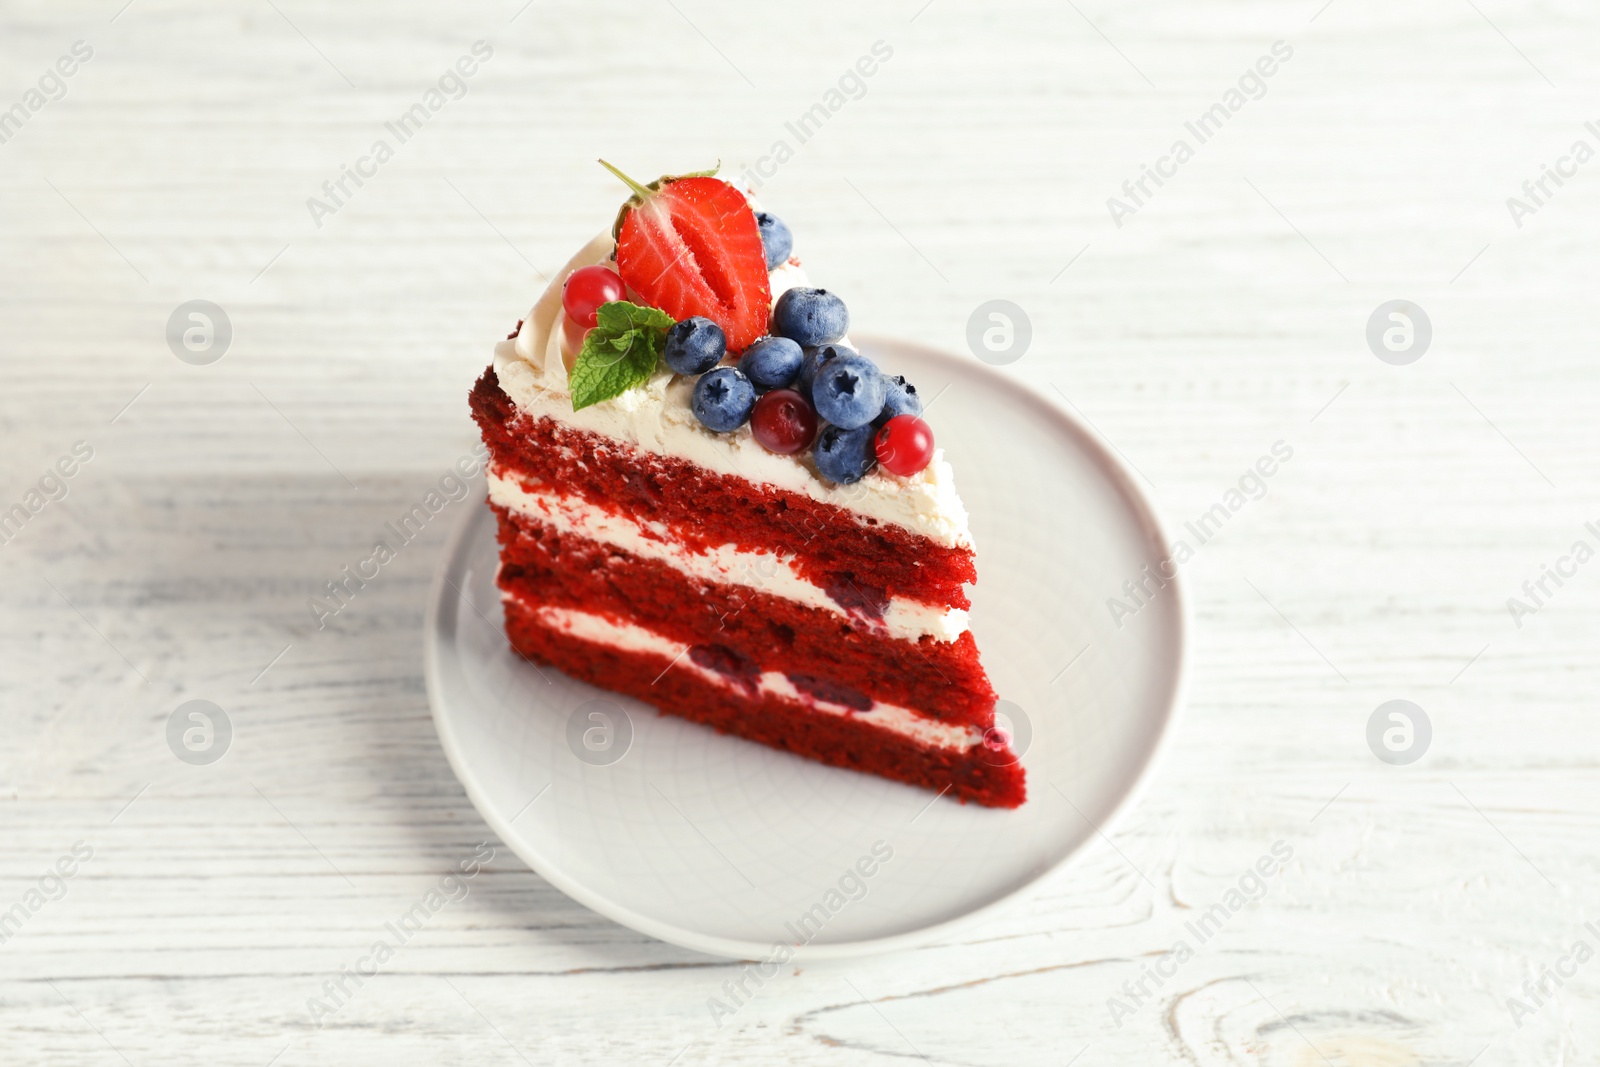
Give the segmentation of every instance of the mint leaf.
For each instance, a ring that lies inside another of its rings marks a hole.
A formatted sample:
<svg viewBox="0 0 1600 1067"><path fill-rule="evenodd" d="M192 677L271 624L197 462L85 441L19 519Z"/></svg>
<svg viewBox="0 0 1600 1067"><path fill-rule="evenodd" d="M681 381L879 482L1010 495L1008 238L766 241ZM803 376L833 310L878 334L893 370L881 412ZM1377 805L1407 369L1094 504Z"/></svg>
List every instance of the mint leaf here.
<svg viewBox="0 0 1600 1067"><path fill-rule="evenodd" d="M671 327L676 321L659 309L637 305L627 301L614 301L601 305L597 310L598 328L609 333L620 334L635 328L650 327L663 330Z"/></svg>
<svg viewBox="0 0 1600 1067"><path fill-rule="evenodd" d="M665 332L675 321L663 311L615 300L597 308L597 326L588 332L569 378L574 411L612 398L648 380L655 370L665 342Z"/></svg>
<svg viewBox="0 0 1600 1067"><path fill-rule="evenodd" d="M631 330L626 338L626 347L618 352L611 341L594 342L588 338L575 363L570 379L573 407L575 411L617 396L629 389L648 380L655 367L657 355L643 334Z"/></svg>

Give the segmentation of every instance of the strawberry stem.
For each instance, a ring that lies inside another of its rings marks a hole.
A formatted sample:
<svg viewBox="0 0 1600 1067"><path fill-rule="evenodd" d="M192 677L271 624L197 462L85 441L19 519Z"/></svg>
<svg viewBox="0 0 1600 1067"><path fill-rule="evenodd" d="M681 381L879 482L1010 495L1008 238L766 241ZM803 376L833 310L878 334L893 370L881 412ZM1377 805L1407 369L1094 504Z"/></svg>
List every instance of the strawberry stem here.
<svg viewBox="0 0 1600 1067"><path fill-rule="evenodd" d="M637 197L642 201L649 199L653 194L651 190L643 186L611 164L603 159L599 159L599 163L628 186Z"/></svg>
<svg viewBox="0 0 1600 1067"><path fill-rule="evenodd" d="M709 170L693 172L677 175L664 175L647 185L641 185L605 160L600 158L599 163L628 186L633 194L620 208L612 230L613 239L620 238L621 229L628 212L636 206L650 202L667 184L685 178L713 177L720 168L720 159L717 165Z"/></svg>

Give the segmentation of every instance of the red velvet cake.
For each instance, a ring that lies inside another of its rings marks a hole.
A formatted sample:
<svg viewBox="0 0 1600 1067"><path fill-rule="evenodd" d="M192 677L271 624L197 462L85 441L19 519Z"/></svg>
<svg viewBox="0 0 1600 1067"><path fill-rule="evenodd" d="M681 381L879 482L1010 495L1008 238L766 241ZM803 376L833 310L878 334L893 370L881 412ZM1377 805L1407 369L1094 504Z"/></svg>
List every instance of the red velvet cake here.
<svg viewBox="0 0 1600 1067"><path fill-rule="evenodd" d="M470 403L489 450L489 503L498 516L505 629L519 654L674 715L824 763L878 775L988 806L1017 807L1025 799L1024 772L994 720L995 697L967 624L967 585L977 578L966 516L913 386L881 372L848 344L848 312L835 294L807 287L786 226L726 183L701 173L636 185L612 232L593 240L564 267L473 388Z"/></svg>

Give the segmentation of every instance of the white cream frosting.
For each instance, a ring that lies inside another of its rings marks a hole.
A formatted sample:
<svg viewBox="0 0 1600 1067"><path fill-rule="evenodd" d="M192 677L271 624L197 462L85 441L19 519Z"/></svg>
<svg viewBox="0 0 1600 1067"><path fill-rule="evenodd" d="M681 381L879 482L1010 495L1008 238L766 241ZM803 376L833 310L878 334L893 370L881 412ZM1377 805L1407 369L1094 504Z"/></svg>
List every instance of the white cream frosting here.
<svg viewBox="0 0 1600 1067"><path fill-rule="evenodd" d="M931 463L915 476L901 477L876 469L854 485L834 485L821 478L809 456L783 456L769 452L754 440L748 425L719 435L703 427L689 410L693 383L662 366L647 382L611 399L573 412L562 342L561 284L576 268L609 261L615 245L609 234L601 234L579 251L550 283L525 320L516 338L497 344L493 362L500 385L520 411L534 418L545 417L575 428L618 439L651 453L684 459L710 470L799 493L854 513L860 519L895 524L947 547L971 547L967 514L955 490L953 472L938 449ZM789 287L805 284L805 274L796 262L785 262L770 274L774 298Z"/></svg>
<svg viewBox="0 0 1600 1067"><path fill-rule="evenodd" d="M847 611L821 588L801 575L789 558L770 552L743 551L730 544L693 552L675 539L663 524L642 525L631 518L602 509L575 495L531 491L524 483L491 467L487 474L489 500L560 531L607 544L643 558L664 562L692 578L767 592L810 607L829 611L894 638L915 641L927 634L946 642L957 638L968 629L968 613L960 609L947 609L899 597L891 597L880 621Z"/></svg>
<svg viewBox="0 0 1600 1067"><path fill-rule="evenodd" d="M577 639L623 651L654 655L668 661L666 670L683 669L730 690L744 691L738 682L721 673L692 662L685 647L656 632L632 623L619 622L601 615L565 608L527 604L544 625ZM796 688L782 672L768 671L761 674L756 684L762 693L787 699L818 713L852 717L923 744L964 751L982 742L983 734L979 728L937 721L900 706L875 701L868 710L860 711L817 698ZM507 599L520 600L509 593Z"/></svg>

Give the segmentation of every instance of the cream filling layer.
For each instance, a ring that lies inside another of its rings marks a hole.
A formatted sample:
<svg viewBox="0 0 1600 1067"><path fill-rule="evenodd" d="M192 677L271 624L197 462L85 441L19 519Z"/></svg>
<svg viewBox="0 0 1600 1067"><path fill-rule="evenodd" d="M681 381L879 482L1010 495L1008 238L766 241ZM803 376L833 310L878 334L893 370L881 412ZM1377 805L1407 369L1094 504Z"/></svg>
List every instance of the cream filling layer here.
<svg viewBox="0 0 1600 1067"><path fill-rule="evenodd" d="M567 364L561 348L562 328L561 286L567 276L580 267L609 261L615 245L608 233L600 235L578 252L554 278L526 317L517 338L496 344L493 364L501 387L521 411L533 418L546 417L581 430L621 440L651 453L682 458L713 471L786 489L847 510L864 524L868 519L898 525L946 547L972 547L967 515L955 488L953 470L937 448L931 463L915 476L899 477L877 468L853 485L833 485L820 477L809 455L785 456L769 452L755 441L747 425L723 435L708 430L693 417L689 405L693 382L661 367L649 381L609 400L573 411ZM797 264L785 263L771 273L774 293L804 282L804 272Z"/></svg>
<svg viewBox="0 0 1600 1067"><path fill-rule="evenodd" d="M856 719L924 744L963 752L982 742L983 732L975 727L945 723L922 716L910 709L875 701L870 709L862 711L824 701L797 689L782 672L763 671L756 684L760 692L796 702L815 712ZM671 661L667 669L686 669L715 684L742 693L745 687L719 672L700 666L684 655L687 648L651 630L629 623L622 623L597 614L552 606L533 607L534 614L544 625L579 640L629 652L651 654ZM506 598L527 603L508 593Z"/></svg>
<svg viewBox="0 0 1600 1067"><path fill-rule="evenodd" d="M968 630L968 613L961 609L947 609L899 597L891 597L881 620L846 611L822 589L802 576L788 558L775 553L746 551L729 544L698 553L674 541L666 525L655 523L644 526L629 518L606 511L577 496L532 492L519 481L491 467L487 474L489 499L494 503L567 533L616 547L640 557L662 562L693 578L766 592L809 607L826 610L899 639L915 641L926 635L941 641L952 641Z"/></svg>

